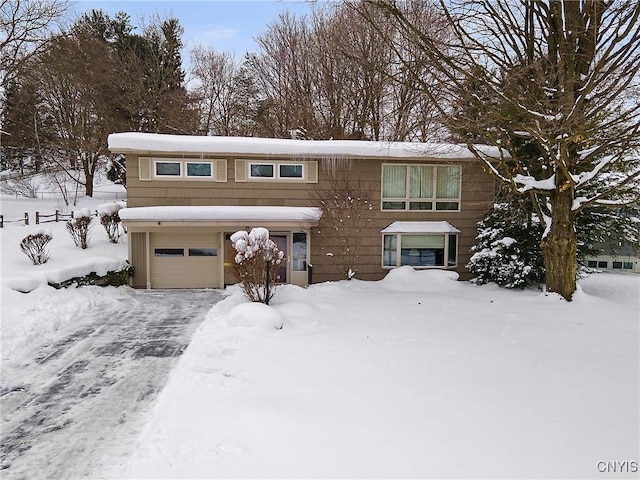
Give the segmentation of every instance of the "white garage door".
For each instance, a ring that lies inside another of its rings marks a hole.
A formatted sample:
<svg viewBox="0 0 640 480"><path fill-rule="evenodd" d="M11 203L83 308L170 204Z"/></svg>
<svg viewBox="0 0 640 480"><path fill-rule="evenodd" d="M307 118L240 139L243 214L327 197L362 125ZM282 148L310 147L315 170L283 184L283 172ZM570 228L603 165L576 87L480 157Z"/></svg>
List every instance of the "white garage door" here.
<svg viewBox="0 0 640 480"><path fill-rule="evenodd" d="M150 243L151 251L151 288L219 288L221 284L221 256L220 233L209 229L190 229L186 232L175 233L155 232L151 233Z"/></svg>

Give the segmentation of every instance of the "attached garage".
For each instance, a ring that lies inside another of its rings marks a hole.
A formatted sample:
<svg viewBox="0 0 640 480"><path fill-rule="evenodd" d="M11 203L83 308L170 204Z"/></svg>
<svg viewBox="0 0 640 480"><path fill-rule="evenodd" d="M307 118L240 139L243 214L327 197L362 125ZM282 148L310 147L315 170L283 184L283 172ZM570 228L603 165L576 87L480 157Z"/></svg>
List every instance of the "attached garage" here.
<svg viewBox="0 0 640 480"><path fill-rule="evenodd" d="M138 288L222 288L230 281L225 274L225 260L235 256L225 239L230 233L259 226L269 229L275 241L282 242L281 248L286 255L281 276L284 282L306 285L310 255L309 228L317 223L321 215L321 210L310 207L183 207L142 207L121 209L120 216L129 233L129 258L135 270L132 286Z"/></svg>

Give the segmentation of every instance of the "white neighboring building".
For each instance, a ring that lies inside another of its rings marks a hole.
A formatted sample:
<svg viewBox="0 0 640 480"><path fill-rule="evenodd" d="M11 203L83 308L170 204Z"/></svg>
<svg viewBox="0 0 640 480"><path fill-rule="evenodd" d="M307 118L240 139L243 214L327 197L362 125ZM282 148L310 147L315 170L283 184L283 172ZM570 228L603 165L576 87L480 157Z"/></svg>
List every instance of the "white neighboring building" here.
<svg viewBox="0 0 640 480"><path fill-rule="evenodd" d="M595 257L587 257L587 267L603 270L640 273L640 258L631 246L621 246L614 255L610 249L603 245L603 253Z"/></svg>

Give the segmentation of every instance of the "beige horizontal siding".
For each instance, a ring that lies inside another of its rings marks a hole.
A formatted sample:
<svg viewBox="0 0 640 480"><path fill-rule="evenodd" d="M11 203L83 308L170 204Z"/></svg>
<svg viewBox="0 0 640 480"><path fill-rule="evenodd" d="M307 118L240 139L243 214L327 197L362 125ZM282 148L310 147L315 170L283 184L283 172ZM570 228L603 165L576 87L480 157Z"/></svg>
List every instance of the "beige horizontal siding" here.
<svg viewBox="0 0 640 480"><path fill-rule="evenodd" d="M235 157L227 156L227 182L153 180L141 182L138 178L138 158L134 155L127 155L128 205L132 207L173 205L188 206L213 205L248 206L315 206L312 193L330 189L330 176L335 170L361 183L374 207L368 214L367 228L360 232L361 244L358 260L358 278L373 280L383 278L387 271L381 267L382 237L380 231L394 221L447 221L462 231L458 239L458 270L465 279L469 276L465 266L471 255L470 248L475 242L477 223L492 205L495 191L493 178L483 171L480 163L475 161L462 161L462 179L461 212L381 212L381 165L388 162L445 164L450 162L435 161L425 162L406 160L365 159L332 161L318 160L318 183L271 181L257 181L235 182ZM339 254L342 248L334 232L330 231L325 217L317 227L311 229L312 256L309 260L314 267L313 281L335 280L343 277L337 265ZM280 157L264 157L263 160L275 159ZM334 253L334 257L326 256L328 252Z"/></svg>

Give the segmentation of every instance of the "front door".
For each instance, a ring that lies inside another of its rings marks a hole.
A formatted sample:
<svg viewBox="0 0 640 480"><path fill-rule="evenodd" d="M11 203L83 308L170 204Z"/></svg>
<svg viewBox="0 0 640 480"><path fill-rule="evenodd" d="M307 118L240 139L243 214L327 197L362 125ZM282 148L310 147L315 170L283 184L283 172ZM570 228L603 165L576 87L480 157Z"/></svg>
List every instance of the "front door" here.
<svg viewBox="0 0 640 480"><path fill-rule="evenodd" d="M277 283L288 283L288 278L287 274L288 268L288 251L287 247L288 241L288 234L271 234L269 238L275 242L278 247L283 253L283 258L277 273Z"/></svg>

